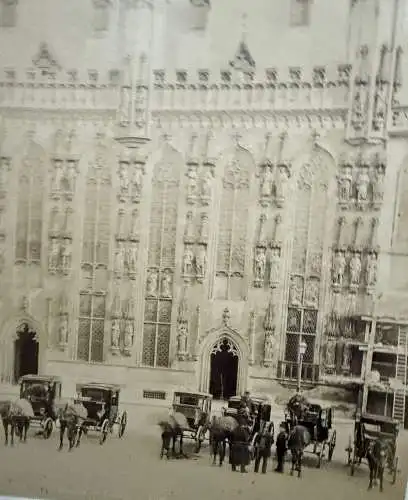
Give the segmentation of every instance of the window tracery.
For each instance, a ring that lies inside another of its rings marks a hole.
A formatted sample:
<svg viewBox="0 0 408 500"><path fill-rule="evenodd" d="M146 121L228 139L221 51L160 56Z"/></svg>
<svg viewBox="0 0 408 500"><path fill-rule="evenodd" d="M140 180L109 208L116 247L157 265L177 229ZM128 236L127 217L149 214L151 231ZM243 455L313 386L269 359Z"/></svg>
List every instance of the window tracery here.
<svg viewBox="0 0 408 500"><path fill-rule="evenodd" d="M106 306L106 292L108 285L108 271L110 251L111 217L111 199L112 191L110 170L108 166L98 163L90 167L87 180L85 202L82 255L81 259L82 283L80 298L80 308L77 349L77 359L89 362L102 362L104 358L104 341Z"/></svg>
<svg viewBox="0 0 408 500"><path fill-rule="evenodd" d="M142 363L147 366L158 367L167 367L169 363L170 336L173 300L173 282L176 263L176 238L178 211L179 179L179 164L166 162L156 164L153 174L152 198L150 214L150 226L148 256L148 266L146 288L143 339Z"/></svg>

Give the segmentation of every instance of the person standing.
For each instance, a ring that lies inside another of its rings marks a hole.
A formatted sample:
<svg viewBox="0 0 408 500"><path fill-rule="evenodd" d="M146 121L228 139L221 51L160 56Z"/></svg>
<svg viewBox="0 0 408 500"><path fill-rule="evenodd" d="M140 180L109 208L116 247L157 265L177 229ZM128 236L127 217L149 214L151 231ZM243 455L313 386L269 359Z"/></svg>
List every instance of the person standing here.
<svg viewBox="0 0 408 500"><path fill-rule="evenodd" d="M240 472L245 473L247 472L246 468L250 463L249 440L250 436L247 426L243 425L239 425L239 426L232 434L232 441L230 445L230 462L232 469L232 471L236 471L238 466L240 467Z"/></svg>
<svg viewBox="0 0 408 500"><path fill-rule="evenodd" d="M271 449L273 442L273 437L271 432L272 428L272 424L269 424L269 427L265 426L261 433L258 434L256 438L254 443L255 449L255 459L254 472L258 474L260 464L262 460L262 472L264 475L267 471L268 460L271 455Z"/></svg>
<svg viewBox="0 0 408 500"><path fill-rule="evenodd" d="M284 471L284 465L285 457L287 449L287 444L288 436L285 423L282 422L279 429L280 431L277 437L276 442L276 446L277 466L274 472L283 473Z"/></svg>

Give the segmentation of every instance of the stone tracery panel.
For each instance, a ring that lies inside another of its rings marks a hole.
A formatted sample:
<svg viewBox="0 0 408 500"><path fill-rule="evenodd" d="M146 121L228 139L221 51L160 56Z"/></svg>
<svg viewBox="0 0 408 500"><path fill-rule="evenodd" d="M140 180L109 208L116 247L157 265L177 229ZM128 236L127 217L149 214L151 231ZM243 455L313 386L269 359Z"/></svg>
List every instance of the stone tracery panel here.
<svg viewBox="0 0 408 500"><path fill-rule="evenodd" d="M150 219L148 258L148 266L145 297L145 307L143 339L142 364L148 366L168 367L169 363L171 322L173 299L173 288L176 263L176 241L178 210L180 166L177 161L170 162L167 156L165 162L159 162L155 167L153 172ZM172 152L168 154L171 160Z"/></svg>
<svg viewBox="0 0 408 500"><path fill-rule="evenodd" d="M15 258L17 263L34 263L39 264L41 259L43 212L44 205L45 171L40 154L34 149L37 148L33 145L27 156L21 163L18 175L18 196Z"/></svg>
<svg viewBox="0 0 408 500"><path fill-rule="evenodd" d="M250 204L251 202L249 181L251 173L250 160L244 152L239 151L232 160L225 167L221 197L219 219L217 233L218 237L216 263L216 298L220 299L243 300L245 296L244 281L246 254L247 228Z"/></svg>
<svg viewBox="0 0 408 500"><path fill-rule="evenodd" d="M322 267L326 234L329 229L328 213L329 205L329 192L330 170L327 162L329 161L324 155L320 155L310 163L304 165L300 172L297 189L293 234L293 244L291 274L289 282L289 297L285 357L285 361L297 362L298 347L301 336L306 343L307 347L304 359L305 363L313 363L316 339L318 332L318 311L321 304L323 272Z"/></svg>
<svg viewBox="0 0 408 500"><path fill-rule="evenodd" d="M109 165L100 160L90 165L86 182L86 186L81 267L82 288L80 296L80 313L78 326L77 359L85 361L102 362L104 358L104 339L105 325L106 293L108 286L108 271L110 256L112 195L112 179Z"/></svg>

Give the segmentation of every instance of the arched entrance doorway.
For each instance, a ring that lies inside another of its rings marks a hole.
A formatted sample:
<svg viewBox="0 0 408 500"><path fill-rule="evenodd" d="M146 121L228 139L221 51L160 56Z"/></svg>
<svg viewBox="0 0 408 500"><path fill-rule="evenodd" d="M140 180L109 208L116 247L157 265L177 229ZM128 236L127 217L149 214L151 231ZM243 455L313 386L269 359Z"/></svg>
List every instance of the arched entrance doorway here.
<svg viewBox="0 0 408 500"><path fill-rule="evenodd" d="M16 383L21 376L29 374L38 374L39 368L39 348L36 331L32 330L27 323L23 323L16 329L16 336L14 344L14 379Z"/></svg>
<svg viewBox="0 0 408 500"><path fill-rule="evenodd" d="M209 391L216 400L226 400L237 394L238 376L238 370L239 358L237 349L230 339L223 337L214 345L211 352L210 371Z"/></svg>

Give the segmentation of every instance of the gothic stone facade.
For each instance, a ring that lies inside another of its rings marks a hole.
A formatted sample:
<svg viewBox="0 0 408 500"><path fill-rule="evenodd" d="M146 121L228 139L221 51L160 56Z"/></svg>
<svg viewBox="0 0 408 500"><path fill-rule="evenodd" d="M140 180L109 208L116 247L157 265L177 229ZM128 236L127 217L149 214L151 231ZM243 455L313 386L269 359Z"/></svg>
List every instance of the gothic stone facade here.
<svg viewBox="0 0 408 500"><path fill-rule="evenodd" d="M196 78L184 71L153 70L154 80L149 86L128 84L118 75L108 83L79 81L65 74L45 43L40 48L30 82L9 73L0 88L1 229L0 371L3 383L13 381L14 348L20 324L27 323L37 336L40 372L62 375L68 393L76 382L91 380L123 383L130 399L141 397L143 390L182 388L209 391L210 355L225 338L238 360L238 389L267 390L272 379L292 376L301 337L307 344L304 362L318 380L339 364L339 336L342 340L341 372L350 373L351 356L346 348L360 332L333 327L333 318L346 318L371 312L407 316L408 279L399 272L408 255L408 173L404 137L408 130L408 111L400 103L402 88L402 48L384 44L376 50L367 43L359 46L354 60L324 67L256 70L247 45L240 43L235 64L220 75L200 70ZM116 140L135 114L135 90L147 104L150 142L136 149L128 149Z"/></svg>

